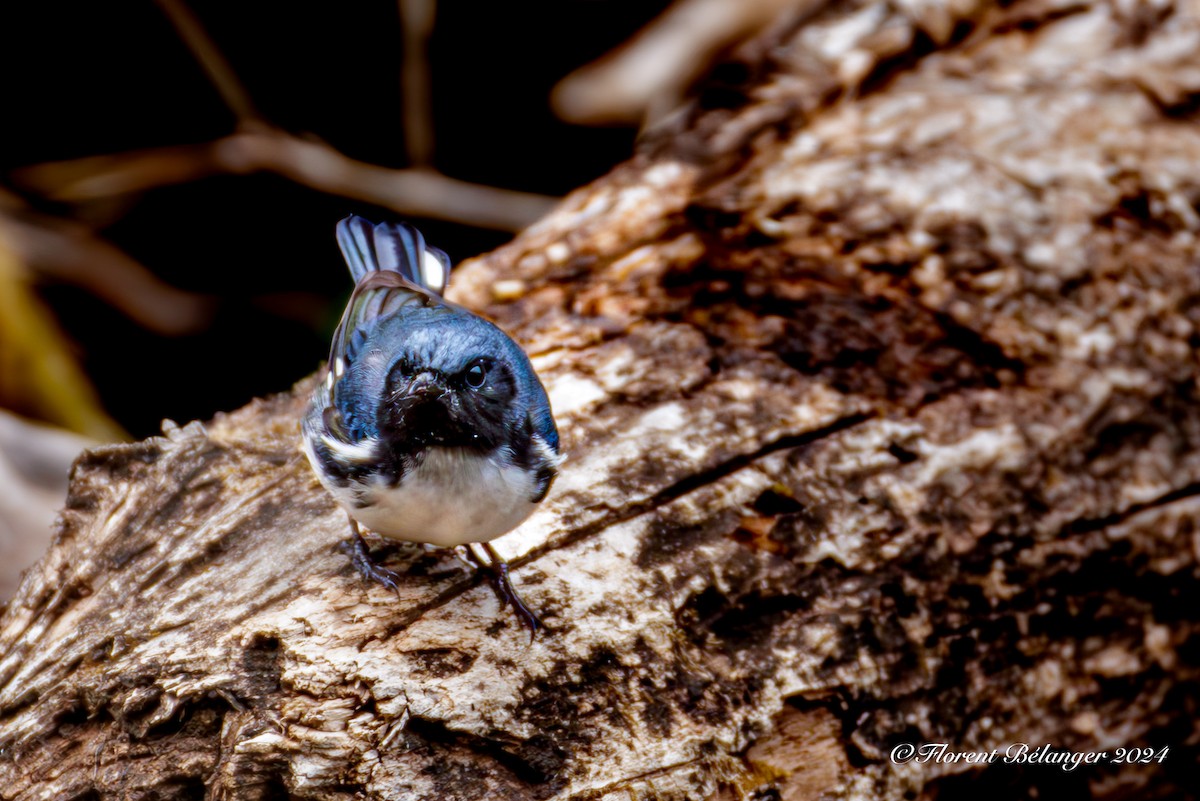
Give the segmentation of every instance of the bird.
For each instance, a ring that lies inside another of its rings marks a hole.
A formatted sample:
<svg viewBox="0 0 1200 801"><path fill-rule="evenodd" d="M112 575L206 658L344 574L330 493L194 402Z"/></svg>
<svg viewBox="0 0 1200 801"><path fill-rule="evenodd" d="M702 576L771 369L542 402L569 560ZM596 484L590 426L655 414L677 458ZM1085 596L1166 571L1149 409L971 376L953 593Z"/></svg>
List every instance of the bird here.
<svg viewBox="0 0 1200 801"><path fill-rule="evenodd" d="M301 424L304 450L320 482L348 514L351 536L347 544L353 564L364 577L397 591L399 576L371 559L361 528L390 539L458 550L478 569L488 571L502 607L509 604L533 637L542 624L512 586L507 565L490 543L524 522L548 494L562 459L559 436L546 391L522 348L493 323L443 297L452 266L445 252L427 245L419 230L404 222L373 223L354 214L337 223L337 241L355 284L332 341L324 380L314 390ZM486 562L473 548L482 547Z"/></svg>

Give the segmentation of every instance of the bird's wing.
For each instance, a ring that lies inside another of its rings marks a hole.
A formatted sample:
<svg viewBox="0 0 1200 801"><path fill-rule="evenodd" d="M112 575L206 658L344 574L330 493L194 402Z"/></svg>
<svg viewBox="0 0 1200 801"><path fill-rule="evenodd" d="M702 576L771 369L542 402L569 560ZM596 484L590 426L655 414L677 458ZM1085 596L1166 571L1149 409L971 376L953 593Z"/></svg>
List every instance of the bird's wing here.
<svg viewBox="0 0 1200 801"><path fill-rule="evenodd" d="M448 305L440 297L412 283L396 272L378 271L368 274L355 286L332 341L329 359L329 367L332 376L330 391L334 382L338 381L356 357L365 338L368 324L377 318L398 312L405 308L436 307Z"/></svg>
<svg viewBox="0 0 1200 801"><path fill-rule="evenodd" d="M448 305L441 298L422 288L415 285L396 272L376 271L368 274L355 286L332 340L325 381L318 391L324 393L320 403L324 410L324 424L329 434L341 440L350 441L356 439L354 420L344 418L344 414L355 415L337 400L342 380L361 353L371 322L380 317L401 311L407 308L442 307Z"/></svg>

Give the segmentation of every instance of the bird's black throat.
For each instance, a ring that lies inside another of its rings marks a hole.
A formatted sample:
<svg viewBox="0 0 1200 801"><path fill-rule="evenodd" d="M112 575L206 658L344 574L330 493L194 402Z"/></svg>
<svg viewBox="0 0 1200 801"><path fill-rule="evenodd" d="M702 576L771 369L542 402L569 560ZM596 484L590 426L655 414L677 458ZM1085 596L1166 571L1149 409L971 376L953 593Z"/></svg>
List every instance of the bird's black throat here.
<svg viewBox="0 0 1200 801"><path fill-rule="evenodd" d="M474 451L482 453L493 451L498 446L500 431L489 431L486 420L472 419L469 411L463 409L450 392L443 395L404 400L391 406L381 417L380 435L386 451L398 459L410 464L429 448L436 447Z"/></svg>

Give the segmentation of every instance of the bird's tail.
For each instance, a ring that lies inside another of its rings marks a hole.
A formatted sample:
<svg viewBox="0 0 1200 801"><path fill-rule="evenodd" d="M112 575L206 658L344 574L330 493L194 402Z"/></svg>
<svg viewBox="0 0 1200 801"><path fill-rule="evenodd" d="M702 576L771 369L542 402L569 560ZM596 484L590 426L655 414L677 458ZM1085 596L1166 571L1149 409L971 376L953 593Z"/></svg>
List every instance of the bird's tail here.
<svg viewBox="0 0 1200 801"><path fill-rule="evenodd" d="M387 271L398 273L415 284L439 295L443 293L448 281L451 265L449 258L442 250L425 245L424 236L414 227L404 222L374 224L360 216L352 215L337 223L337 237L339 246L356 283L372 272Z"/></svg>

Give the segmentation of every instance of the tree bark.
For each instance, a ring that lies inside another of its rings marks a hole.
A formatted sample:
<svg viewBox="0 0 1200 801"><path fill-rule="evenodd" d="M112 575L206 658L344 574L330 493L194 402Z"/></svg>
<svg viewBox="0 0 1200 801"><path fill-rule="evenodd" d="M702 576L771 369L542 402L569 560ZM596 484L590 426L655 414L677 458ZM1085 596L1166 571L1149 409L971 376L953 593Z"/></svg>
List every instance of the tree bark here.
<svg viewBox="0 0 1200 801"><path fill-rule="evenodd" d="M530 523L498 542L526 599L549 624L534 644L479 579L446 554L393 547L390 564L406 576L397 596L361 581L338 548L347 525L298 452L297 421L314 377L284 394L138 444L94 449L78 461L54 546L27 576L0 623L0 793L9 799L222 798L532 799L881 798L1048 795L1143 798L1185 793L1197 760L1200 425L1195 349L1200 340L1200 7L1194 2L867 3L800 10L742 48L676 120L648 134L637 158L577 193L506 247L461 267L453 284L457 299L490 315L526 345L551 393L569 459L549 498ZM1021 742L1109 756L1084 766L893 760L899 744L947 743L950 751L990 751ZM1116 747L1169 748L1163 762L1112 764Z"/></svg>

